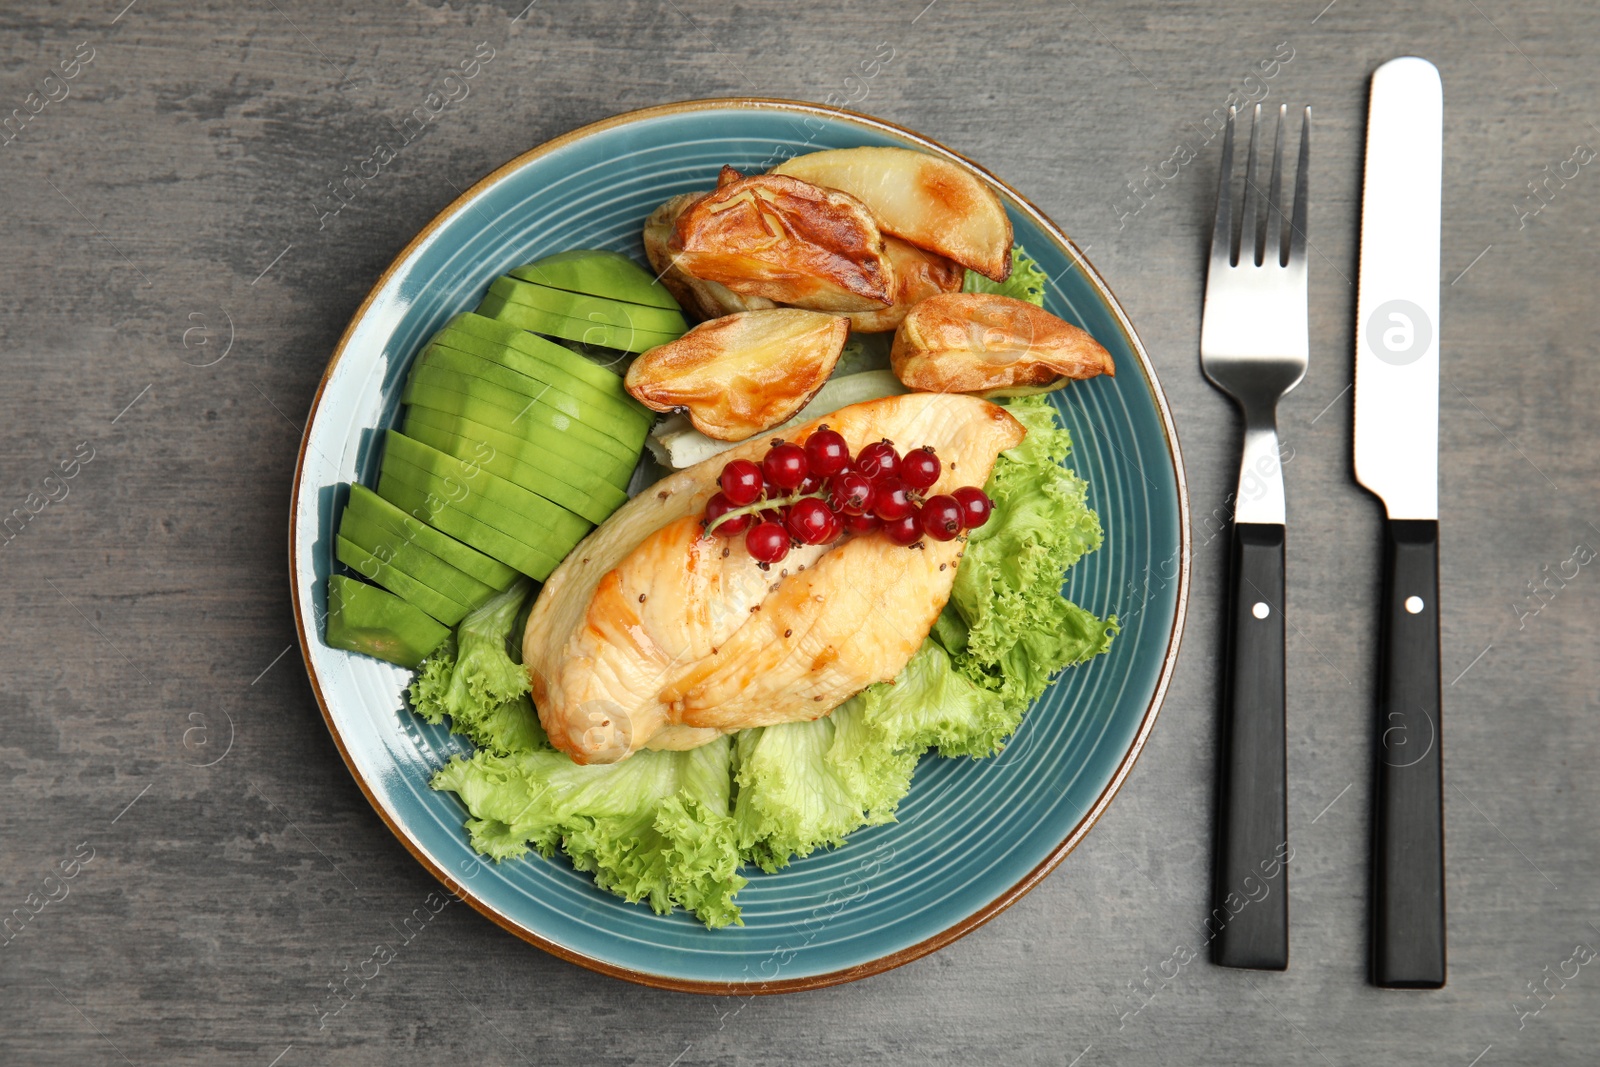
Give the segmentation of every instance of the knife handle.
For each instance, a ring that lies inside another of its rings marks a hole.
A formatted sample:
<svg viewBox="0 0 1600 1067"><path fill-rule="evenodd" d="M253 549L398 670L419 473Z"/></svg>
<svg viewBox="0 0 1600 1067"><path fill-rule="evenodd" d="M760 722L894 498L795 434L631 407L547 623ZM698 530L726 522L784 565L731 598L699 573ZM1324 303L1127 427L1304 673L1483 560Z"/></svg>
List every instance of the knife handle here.
<svg viewBox="0 0 1600 1067"><path fill-rule="evenodd" d="M1443 987L1446 979L1446 947L1442 794L1441 703L1438 597L1438 522L1431 520L1386 520L1372 850L1371 980L1380 987L1428 989Z"/></svg>
<svg viewBox="0 0 1600 1067"><path fill-rule="evenodd" d="M1221 966L1284 971L1288 965L1288 936L1285 727L1285 526L1242 522L1233 528L1227 647L1222 725L1213 910L1206 927L1213 936L1212 960Z"/></svg>

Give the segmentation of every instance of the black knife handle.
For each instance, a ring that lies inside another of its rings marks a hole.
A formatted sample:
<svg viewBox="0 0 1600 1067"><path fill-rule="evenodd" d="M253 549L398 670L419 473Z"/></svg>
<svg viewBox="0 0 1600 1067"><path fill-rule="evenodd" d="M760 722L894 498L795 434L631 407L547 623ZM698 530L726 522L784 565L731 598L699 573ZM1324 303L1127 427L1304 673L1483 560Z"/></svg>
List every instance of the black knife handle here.
<svg viewBox="0 0 1600 1067"><path fill-rule="evenodd" d="M1373 983L1381 987L1429 989L1442 987L1446 979L1446 947L1442 791L1441 704L1438 598L1438 523L1430 520L1388 520L1386 524L1372 842L1371 955Z"/></svg>
<svg viewBox="0 0 1600 1067"><path fill-rule="evenodd" d="M1206 927L1213 934L1212 959L1216 965L1281 971L1288 967L1285 682L1285 526L1274 524L1236 524L1233 531L1225 684L1222 717L1216 851L1212 912Z"/></svg>

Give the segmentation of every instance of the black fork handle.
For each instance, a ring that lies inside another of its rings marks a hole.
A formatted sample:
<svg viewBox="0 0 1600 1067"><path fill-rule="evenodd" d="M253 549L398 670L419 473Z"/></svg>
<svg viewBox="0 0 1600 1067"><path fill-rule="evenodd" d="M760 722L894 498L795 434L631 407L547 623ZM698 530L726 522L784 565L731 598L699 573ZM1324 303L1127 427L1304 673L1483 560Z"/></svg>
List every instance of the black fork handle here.
<svg viewBox="0 0 1600 1067"><path fill-rule="evenodd" d="M1283 971L1288 966L1287 841L1286 819L1285 632L1285 526L1275 524L1242 523L1233 528L1225 688L1223 700L1213 910L1207 922L1214 964L1230 967Z"/></svg>

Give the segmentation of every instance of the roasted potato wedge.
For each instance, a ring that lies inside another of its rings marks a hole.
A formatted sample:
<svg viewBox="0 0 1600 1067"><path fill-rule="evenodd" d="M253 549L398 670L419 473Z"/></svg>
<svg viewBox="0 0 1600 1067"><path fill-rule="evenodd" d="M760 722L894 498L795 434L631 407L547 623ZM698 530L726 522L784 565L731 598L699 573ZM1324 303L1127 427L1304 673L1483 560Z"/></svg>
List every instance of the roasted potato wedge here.
<svg viewBox="0 0 1600 1067"><path fill-rule="evenodd" d="M717 283L696 278L686 273L676 264L670 246L674 225L681 212L704 194L688 193L673 198L655 209L647 219L643 229L643 243L647 258L660 280L687 313L701 321L745 311L775 308L777 304L762 297L741 295Z"/></svg>
<svg viewBox="0 0 1600 1067"><path fill-rule="evenodd" d="M718 283L739 294L815 310L846 312L886 308L894 302L895 282L882 235L871 212L854 197L786 176L759 175L732 180L687 206L677 218L670 247L677 266L692 277Z"/></svg>
<svg viewBox="0 0 1600 1067"><path fill-rule="evenodd" d="M1111 354L1088 333L1027 302L993 294L954 293L931 297L913 306L898 327L891 351L891 368L904 385L916 391L969 393L988 398L1026 395L1062 388L1068 381L1115 373Z"/></svg>
<svg viewBox="0 0 1600 1067"><path fill-rule="evenodd" d="M830 376L849 333L847 318L808 310L783 308L737 313L702 323L675 341L647 350L631 364L624 382L629 393L655 411L686 410L694 427L706 436L725 441L741 441L789 419L806 404Z"/></svg>
<svg viewBox="0 0 1600 1067"><path fill-rule="evenodd" d="M771 172L848 193L867 205L884 232L944 256L999 282L1008 278L1011 269L1012 226L999 198L983 180L954 162L922 152L890 147L862 147L819 151L791 158Z"/></svg>
<svg viewBox="0 0 1600 1067"><path fill-rule="evenodd" d="M949 259L891 236L885 236L885 249L893 266L896 279L895 301L889 308L848 313L852 331L862 333L880 333L894 330L914 304L933 296L960 290L965 277L965 268Z"/></svg>

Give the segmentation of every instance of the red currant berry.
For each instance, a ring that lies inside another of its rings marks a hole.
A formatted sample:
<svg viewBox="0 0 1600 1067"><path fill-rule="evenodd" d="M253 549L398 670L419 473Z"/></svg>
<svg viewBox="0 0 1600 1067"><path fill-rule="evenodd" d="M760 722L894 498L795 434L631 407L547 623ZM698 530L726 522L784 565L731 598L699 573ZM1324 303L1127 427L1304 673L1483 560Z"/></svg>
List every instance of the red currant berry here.
<svg viewBox="0 0 1600 1067"><path fill-rule="evenodd" d="M982 527L989 519L993 506L992 502L982 490L973 486L964 486L954 490L952 494L962 508L962 524L965 529L972 530Z"/></svg>
<svg viewBox="0 0 1600 1067"><path fill-rule="evenodd" d="M844 528L855 534L862 535L869 534L883 527L883 520L874 514L845 516L843 523Z"/></svg>
<svg viewBox="0 0 1600 1067"><path fill-rule="evenodd" d="M817 472L814 465L796 491L801 494L810 494L818 492L827 483L827 478Z"/></svg>
<svg viewBox="0 0 1600 1067"><path fill-rule="evenodd" d="M879 480L874 484L873 506L872 511L877 517L886 521L896 520L910 513L913 507L907 488L900 478L890 476Z"/></svg>
<svg viewBox="0 0 1600 1067"><path fill-rule="evenodd" d="M786 520L786 527L793 538L803 544L814 545L823 544L835 521L831 511L821 499L810 498L798 501L790 507Z"/></svg>
<svg viewBox="0 0 1600 1067"><path fill-rule="evenodd" d="M842 472L850 463L850 455L847 441L836 431L824 427L811 434L805 445L805 452L812 472L826 478Z"/></svg>
<svg viewBox="0 0 1600 1067"><path fill-rule="evenodd" d="M762 469L768 483L780 489L791 490L801 485L808 473L808 462L804 450L793 444L781 443L772 447L763 459Z"/></svg>
<svg viewBox="0 0 1600 1067"><path fill-rule="evenodd" d="M759 521L775 523L780 525L784 524L787 512L787 508L768 508L759 512Z"/></svg>
<svg viewBox="0 0 1600 1067"><path fill-rule="evenodd" d="M830 544L838 539L844 533L845 525L840 515L830 509L828 513L828 529L820 544Z"/></svg>
<svg viewBox="0 0 1600 1067"><path fill-rule="evenodd" d="M939 541L949 541L958 536L962 529L962 507L955 497L941 494L928 498L924 503L921 514L922 528L930 536Z"/></svg>
<svg viewBox="0 0 1600 1067"><path fill-rule="evenodd" d="M737 507L724 493L717 493L708 502L706 512L707 523L714 523L723 515ZM745 514L730 518L716 527L715 534L721 536L731 536L744 531L751 524L751 515Z"/></svg>
<svg viewBox="0 0 1600 1067"><path fill-rule="evenodd" d="M788 533L780 524L772 522L762 522L751 528L746 535L746 547L752 557L761 562L776 563L782 560L788 554L790 538Z"/></svg>
<svg viewBox="0 0 1600 1067"><path fill-rule="evenodd" d="M749 460L738 459L731 461L723 468L719 479L723 495L736 506L744 506L755 502L761 496L763 485L763 473L761 467Z"/></svg>
<svg viewBox="0 0 1600 1067"><path fill-rule="evenodd" d="M932 486L938 480L941 470L941 462L930 447L925 446L909 452L900 463L900 476L904 483L914 489L925 489Z"/></svg>
<svg viewBox="0 0 1600 1067"><path fill-rule="evenodd" d="M919 511L914 510L898 519L884 523L884 533L892 543L904 546L910 545L921 539L923 535Z"/></svg>
<svg viewBox="0 0 1600 1067"><path fill-rule="evenodd" d="M872 481L864 474L858 471L847 471L833 477L831 484L832 497L835 507L840 511L851 514L861 514L868 511L872 508L875 493Z"/></svg>
<svg viewBox="0 0 1600 1067"><path fill-rule="evenodd" d="M892 444L885 440L864 446L858 454L855 461L855 469L870 479L875 481L881 478L897 475L901 459Z"/></svg>

